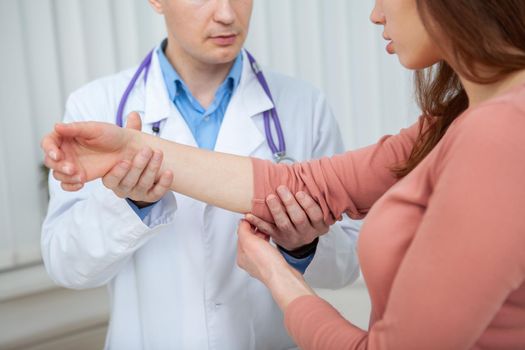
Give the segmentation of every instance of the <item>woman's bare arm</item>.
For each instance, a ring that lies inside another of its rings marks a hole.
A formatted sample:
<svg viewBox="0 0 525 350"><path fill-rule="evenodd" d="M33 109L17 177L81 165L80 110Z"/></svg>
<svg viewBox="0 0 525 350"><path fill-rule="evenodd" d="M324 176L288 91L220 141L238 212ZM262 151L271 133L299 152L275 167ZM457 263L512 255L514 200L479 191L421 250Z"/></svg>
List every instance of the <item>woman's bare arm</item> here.
<svg viewBox="0 0 525 350"><path fill-rule="evenodd" d="M228 210L243 213L250 212L253 193L253 172L250 158L209 151L179 144L130 129L121 128L112 124L93 122L81 122L83 123L57 124L54 131L43 139L42 147L46 155L45 163L53 172L56 179L62 182L62 187L66 190L72 191L80 189L84 183L102 177L112 168L120 162L130 162L137 153L148 148L163 151L164 161L160 173L168 169L174 173L171 190Z"/></svg>

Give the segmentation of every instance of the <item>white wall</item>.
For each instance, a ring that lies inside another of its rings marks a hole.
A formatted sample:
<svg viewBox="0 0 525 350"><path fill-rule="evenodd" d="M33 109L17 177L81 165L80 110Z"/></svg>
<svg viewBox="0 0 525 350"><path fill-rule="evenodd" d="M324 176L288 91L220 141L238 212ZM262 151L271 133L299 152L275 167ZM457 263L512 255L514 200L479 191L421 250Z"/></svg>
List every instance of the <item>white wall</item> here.
<svg viewBox="0 0 525 350"><path fill-rule="evenodd" d="M92 79L115 72L138 63L147 50L157 44L164 35L164 21L149 8L146 0L0 0L0 65L3 71L0 86L1 127L0 132L0 325L16 318L17 306L26 298L42 298L43 304L51 291L65 293L73 298L79 293L55 290L42 268L39 247L39 227L45 214L47 197L39 165L41 160L39 140L61 117L65 100L70 92ZM369 23L368 16L373 4L373 0L255 0L251 31L246 45L262 65L310 82L325 92L339 120L347 147L352 148L371 143L385 133L395 132L416 118L417 110L411 101L411 76L398 65L396 58L386 56L380 30ZM51 308L33 316L32 322L10 323L11 327L19 330L16 336L6 327L0 327L0 347L40 341L54 324L47 314ZM80 322L77 330L103 324L107 316L103 314L91 318L91 323ZM337 293L322 292L342 308L348 307ZM361 306L367 301L360 293L359 302ZM99 308L104 309L106 301L100 299ZM367 317L359 314L360 323ZM94 292L98 299L104 293ZM367 304L361 314L366 316ZM361 284L357 290L365 290Z"/></svg>

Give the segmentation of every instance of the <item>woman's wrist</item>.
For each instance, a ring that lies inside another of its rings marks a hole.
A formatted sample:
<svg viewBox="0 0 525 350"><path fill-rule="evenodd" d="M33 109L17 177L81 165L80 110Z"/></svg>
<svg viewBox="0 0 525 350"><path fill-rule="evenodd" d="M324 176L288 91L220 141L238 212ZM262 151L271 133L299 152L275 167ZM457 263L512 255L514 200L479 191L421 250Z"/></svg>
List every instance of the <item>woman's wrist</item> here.
<svg viewBox="0 0 525 350"><path fill-rule="evenodd" d="M123 129L125 133L125 140L124 145L122 151L123 155L123 159L128 160L132 160L138 152L140 152L143 148L147 146L147 145L144 139L145 134L139 131L130 129Z"/></svg>
<svg viewBox="0 0 525 350"><path fill-rule="evenodd" d="M270 290L274 299L283 311L284 311L291 302L301 296L308 295L315 295L315 292L308 285L301 274L296 270L287 264L285 264L273 269L273 270L263 282Z"/></svg>

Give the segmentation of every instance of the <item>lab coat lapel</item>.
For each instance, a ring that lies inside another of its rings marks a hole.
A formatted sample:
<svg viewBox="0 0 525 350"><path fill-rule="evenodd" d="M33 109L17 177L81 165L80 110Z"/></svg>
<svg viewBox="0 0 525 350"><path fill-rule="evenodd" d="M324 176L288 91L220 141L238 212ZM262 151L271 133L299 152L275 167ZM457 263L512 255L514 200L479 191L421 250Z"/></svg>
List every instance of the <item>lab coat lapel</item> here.
<svg viewBox="0 0 525 350"><path fill-rule="evenodd" d="M273 108L273 103L267 96L250 67L248 59L243 51L243 68L240 82L232 97L223 120L217 139L215 150L221 152L230 153L247 156L253 153L265 140L264 132L262 128L262 113Z"/></svg>
<svg viewBox="0 0 525 350"><path fill-rule="evenodd" d="M161 137L173 141L192 146L197 146L196 142L190 130L185 121L176 107L170 99L166 88L159 61L156 48L153 56L146 86L143 122L143 130L145 125L150 125L158 121L163 121L161 124ZM144 130L149 133L152 130Z"/></svg>

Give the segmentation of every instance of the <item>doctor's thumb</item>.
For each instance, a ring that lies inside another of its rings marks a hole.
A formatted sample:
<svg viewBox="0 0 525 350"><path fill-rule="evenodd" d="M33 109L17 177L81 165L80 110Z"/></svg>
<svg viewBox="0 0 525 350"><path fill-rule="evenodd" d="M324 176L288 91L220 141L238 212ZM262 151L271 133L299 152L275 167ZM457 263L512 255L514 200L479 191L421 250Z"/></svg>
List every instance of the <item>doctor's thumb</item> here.
<svg viewBox="0 0 525 350"><path fill-rule="evenodd" d="M139 113L137 112L130 112L127 117L126 128L132 129L136 130L141 131L142 127L141 123L141 119Z"/></svg>

